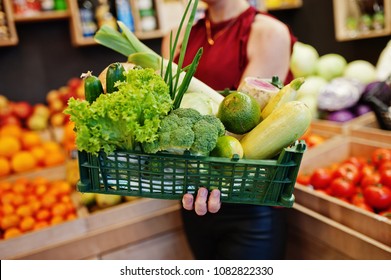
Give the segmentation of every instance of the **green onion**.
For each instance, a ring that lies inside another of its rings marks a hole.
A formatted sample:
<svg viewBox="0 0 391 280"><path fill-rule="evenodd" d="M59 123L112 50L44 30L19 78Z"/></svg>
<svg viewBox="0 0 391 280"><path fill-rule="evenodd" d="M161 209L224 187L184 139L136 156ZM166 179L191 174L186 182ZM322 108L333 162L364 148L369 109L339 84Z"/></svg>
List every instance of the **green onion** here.
<svg viewBox="0 0 391 280"><path fill-rule="evenodd" d="M151 55L154 56L161 61L161 75L168 86L170 90L170 95L174 103L173 110L179 107L183 96L187 90L193 77L202 54L202 49L199 49L191 64L183 68L182 67L192 26L195 18L198 4L198 0L189 0L179 25L178 32L173 40L171 32L170 37L170 56L164 72L163 60L160 56L144 44L129 30L125 24L118 20L118 25L122 33L108 26L104 25L98 30L94 37L96 42L128 57L132 54L139 53L144 53L147 59L151 60ZM178 60L178 66L174 67L174 59L175 51L178 45L179 37L192 3L194 4L187 22L183 40ZM186 72L184 77L179 86L180 77L183 72Z"/></svg>

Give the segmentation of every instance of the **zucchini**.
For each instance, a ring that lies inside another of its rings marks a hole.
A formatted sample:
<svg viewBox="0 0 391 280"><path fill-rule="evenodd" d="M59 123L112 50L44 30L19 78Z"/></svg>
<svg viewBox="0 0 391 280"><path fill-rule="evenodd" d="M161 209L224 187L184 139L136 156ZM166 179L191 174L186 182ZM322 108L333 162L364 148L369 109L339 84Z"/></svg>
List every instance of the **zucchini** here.
<svg viewBox="0 0 391 280"><path fill-rule="evenodd" d="M252 130L243 137L240 141L242 145L244 153L243 158L250 159L270 159L277 155L283 149L301 137L311 124L312 115L310 110L303 102L297 101L290 101L275 110L265 119Z"/></svg>
<svg viewBox="0 0 391 280"><path fill-rule="evenodd" d="M98 96L104 92L102 84L98 77L94 76L91 71L86 72L88 73L83 73L81 76L82 79L83 77L84 83L85 98L90 104L93 102L98 98Z"/></svg>
<svg viewBox="0 0 391 280"><path fill-rule="evenodd" d="M268 103L266 105L263 109L261 113L262 118L265 119L275 110L281 106L285 103L295 100L297 96L297 91L305 81L303 77L300 77L295 79L288 84L283 87L276 95L272 96Z"/></svg>
<svg viewBox="0 0 391 280"><path fill-rule="evenodd" d="M106 74L106 93L112 93L116 91L116 88L115 83L118 81L123 81L125 80L125 76L124 74L125 70L124 66L120 63L116 62L109 65Z"/></svg>

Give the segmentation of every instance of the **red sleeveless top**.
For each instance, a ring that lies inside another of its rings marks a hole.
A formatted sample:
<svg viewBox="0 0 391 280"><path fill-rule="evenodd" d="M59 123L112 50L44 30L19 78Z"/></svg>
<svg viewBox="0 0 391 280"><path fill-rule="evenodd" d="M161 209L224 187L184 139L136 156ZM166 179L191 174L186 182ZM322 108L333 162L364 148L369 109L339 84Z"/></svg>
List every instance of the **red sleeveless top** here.
<svg viewBox="0 0 391 280"><path fill-rule="evenodd" d="M203 47L203 53L195 74L197 78L216 90L222 90L226 89L235 90L239 85L242 74L248 64L247 51L247 44L249 37L251 25L257 13L261 13L251 6L241 14L237 18L215 24L211 22L211 33L216 35L219 31L223 30L220 37L216 38L213 46L208 44L204 18L201 18L192 28L183 65L185 66L190 64L199 48ZM289 82L293 77L290 72L284 83ZM291 49L296 39L291 33ZM270 16L269 14L264 14Z"/></svg>

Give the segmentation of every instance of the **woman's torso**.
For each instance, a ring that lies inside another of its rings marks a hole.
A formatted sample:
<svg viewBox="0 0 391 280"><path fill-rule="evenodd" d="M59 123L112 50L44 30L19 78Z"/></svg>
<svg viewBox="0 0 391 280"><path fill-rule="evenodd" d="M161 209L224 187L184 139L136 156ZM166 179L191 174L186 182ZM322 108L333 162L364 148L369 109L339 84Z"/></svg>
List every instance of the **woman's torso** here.
<svg viewBox="0 0 391 280"><path fill-rule="evenodd" d="M222 90L227 89L234 90L238 87L245 69L248 63L247 52L247 45L250 33L251 26L258 11L254 7L250 7L234 19L218 23L210 22L210 33L209 40L211 39L215 42L211 46L208 41L207 27L205 23L206 19L202 18L193 26L189 40L183 65L190 64L199 48L203 47L203 53L195 74L197 78L216 90ZM287 83L292 77L289 74L286 80Z"/></svg>

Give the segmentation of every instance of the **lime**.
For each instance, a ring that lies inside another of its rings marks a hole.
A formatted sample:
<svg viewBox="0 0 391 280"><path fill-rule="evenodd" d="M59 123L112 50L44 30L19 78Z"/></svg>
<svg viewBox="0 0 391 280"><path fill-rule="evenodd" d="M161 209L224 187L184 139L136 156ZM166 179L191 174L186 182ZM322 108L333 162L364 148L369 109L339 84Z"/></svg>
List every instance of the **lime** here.
<svg viewBox="0 0 391 280"><path fill-rule="evenodd" d="M255 98L251 96L241 92L235 91L226 96L221 103L218 110L217 116L221 121L224 125L227 131L237 134L243 134L249 131L255 127L261 120L261 110L259 104Z"/></svg>
<svg viewBox="0 0 391 280"><path fill-rule="evenodd" d="M243 149L239 140L236 138L232 136L228 135L224 135L220 137L219 137L216 144L215 148L211 151L210 155L212 156L219 157L232 158L236 153L241 159L243 156Z"/></svg>

